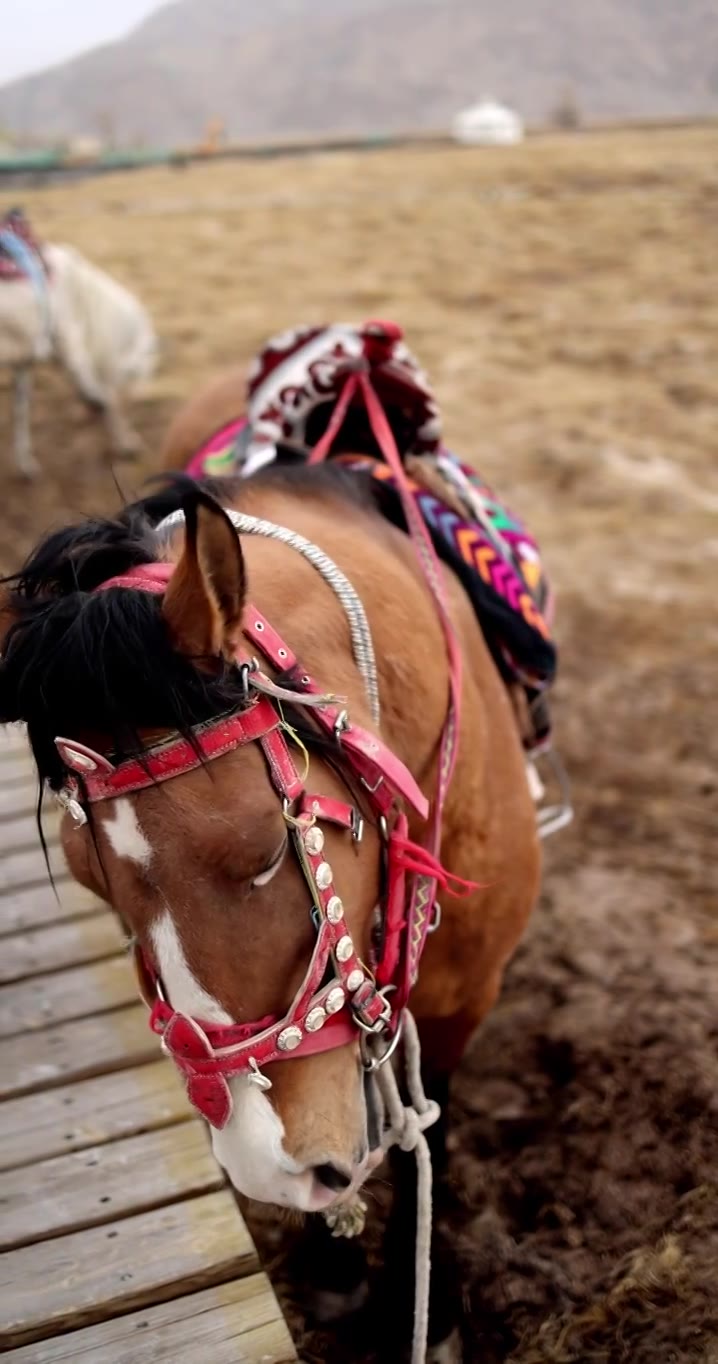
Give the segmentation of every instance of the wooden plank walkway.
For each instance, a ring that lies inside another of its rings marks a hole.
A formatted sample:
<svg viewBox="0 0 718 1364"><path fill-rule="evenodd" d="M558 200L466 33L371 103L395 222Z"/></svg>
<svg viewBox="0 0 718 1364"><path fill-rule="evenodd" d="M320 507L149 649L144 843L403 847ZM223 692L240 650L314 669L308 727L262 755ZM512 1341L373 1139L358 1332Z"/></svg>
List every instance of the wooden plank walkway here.
<svg viewBox="0 0 718 1364"><path fill-rule="evenodd" d="M50 887L34 823L37 792L23 734L0 738L0 1353L18 1364L193 1364L283 1364L297 1359L284 1320L231 1191L213 1158L205 1125L192 1112L173 1066L159 1056L113 914L68 878L57 843L57 816L48 809L46 819L51 862L57 873L59 904Z"/></svg>

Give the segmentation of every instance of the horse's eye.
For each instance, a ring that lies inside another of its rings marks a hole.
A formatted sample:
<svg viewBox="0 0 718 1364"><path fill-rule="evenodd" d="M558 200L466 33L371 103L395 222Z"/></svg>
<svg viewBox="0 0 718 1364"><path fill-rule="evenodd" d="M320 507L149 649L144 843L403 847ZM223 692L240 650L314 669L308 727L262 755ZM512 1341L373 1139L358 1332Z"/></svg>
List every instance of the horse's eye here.
<svg viewBox="0 0 718 1364"><path fill-rule="evenodd" d="M273 878L280 868L285 857L288 845L288 840L285 835L277 852L266 869L253 878L251 885L258 888L266 886Z"/></svg>

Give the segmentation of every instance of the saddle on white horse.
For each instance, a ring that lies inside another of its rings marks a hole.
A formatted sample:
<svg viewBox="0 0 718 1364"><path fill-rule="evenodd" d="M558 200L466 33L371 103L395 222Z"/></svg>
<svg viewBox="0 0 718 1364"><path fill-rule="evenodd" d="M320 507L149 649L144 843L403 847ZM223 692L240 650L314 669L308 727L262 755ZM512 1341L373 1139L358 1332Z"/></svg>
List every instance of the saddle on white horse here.
<svg viewBox="0 0 718 1364"><path fill-rule="evenodd" d="M45 277L49 277L49 267L40 244L22 208L12 208L0 221L0 281L14 281L26 279L37 273Z"/></svg>

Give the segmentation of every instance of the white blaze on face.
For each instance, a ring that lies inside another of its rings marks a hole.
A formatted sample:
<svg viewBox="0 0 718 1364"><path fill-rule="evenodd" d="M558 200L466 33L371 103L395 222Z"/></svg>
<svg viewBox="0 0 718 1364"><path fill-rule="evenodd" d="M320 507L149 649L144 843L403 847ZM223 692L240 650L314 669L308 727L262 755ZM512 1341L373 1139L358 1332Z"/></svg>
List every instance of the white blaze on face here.
<svg viewBox="0 0 718 1364"><path fill-rule="evenodd" d="M281 1119L264 1093L244 1075L229 1080L233 1103L232 1117L223 1129L210 1128L215 1157L239 1192L257 1200L307 1210L325 1205L331 1198L317 1193L311 1173L302 1171L283 1149L284 1128ZM211 994L207 992L193 974L188 964L170 912L166 909L151 926L150 931L158 968L165 990L174 1009L199 1022L229 1025L234 1021Z"/></svg>
<svg viewBox="0 0 718 1364"><path fill-rule="evenodd" d="M118 857L127 859L139 866L145 868L149 867L152 857L152 849L141 828L132 803L125 797L114 800L111 816L103 821L103 826L114 852Z"/></svg>

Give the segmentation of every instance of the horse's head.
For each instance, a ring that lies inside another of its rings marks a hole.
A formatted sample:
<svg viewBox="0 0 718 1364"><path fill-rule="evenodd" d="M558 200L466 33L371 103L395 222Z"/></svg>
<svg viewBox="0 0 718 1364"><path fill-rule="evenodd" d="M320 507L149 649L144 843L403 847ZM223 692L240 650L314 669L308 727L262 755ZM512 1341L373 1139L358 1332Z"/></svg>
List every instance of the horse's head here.
<svg viewBox="0 0 718 1364"><path fill-rule="evenodd" d="M186 530L163 593L120 587L98 590L108 579L157 560L162 548L144 512L135 509L116 522L94 522L49 537L29 560L7 599L0 679L0 720L26 722L41 779L67 799L69 779L78 802L63 818L62 840L71 872L115 907L139 945L151 981L168 1003L156 1005L160 1020L196 1020L204 1027L168 1046L178 1060L196 1044L201 1062L208 1033L215 1049L260 1037L287 1016L307 979L321 924L343 912L339 932L311 983L315 1007L265 1049L226 1079L232 1098L212 1132L216 1155L241 1193L303 1210L324 1207L366 1176L378 1141L355 1028L334 1033L335 1044L322 1051L318 1040L347 1014L349 999L371 958L374 911L380 895L381 838L371 823L360 840L346 813L355 802L333 764L335 748L300 742L295 712L247 691L247 672L237 664L246 591L243 557L236 531L219 506L195 489L185 497ZM317 824L288 798L272 764L290 751L308 791L325 801L330 818ZM264 704L275 717L281 749L263 749L256 717ZM182 740L186 760L169 781L162 765ZM229 725L237 742L223 741L220 717ZM337 956L353 969L336 977ZM216 1083L193 1072L195 1083ZM76 822L79 804L88 822Z"/></svg>

